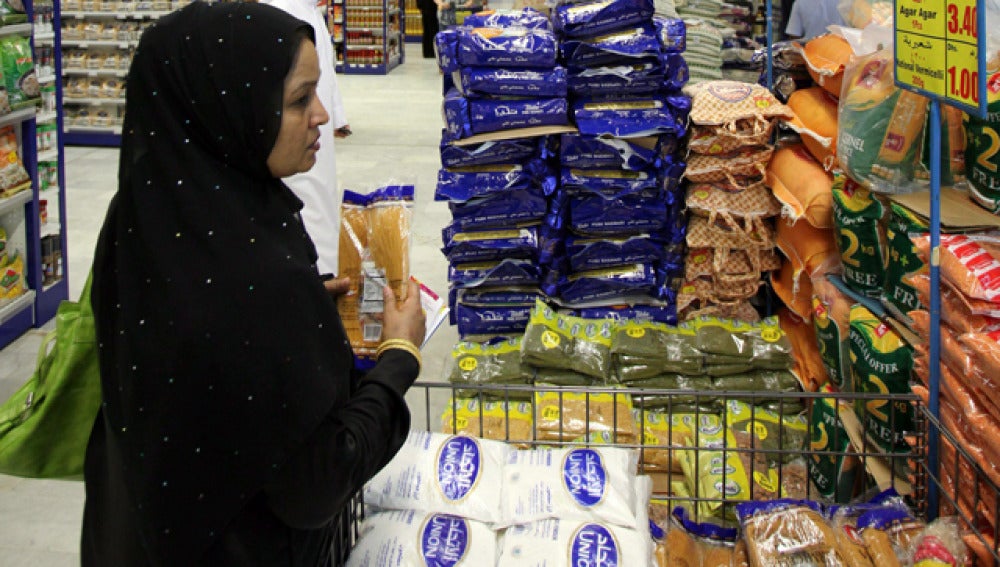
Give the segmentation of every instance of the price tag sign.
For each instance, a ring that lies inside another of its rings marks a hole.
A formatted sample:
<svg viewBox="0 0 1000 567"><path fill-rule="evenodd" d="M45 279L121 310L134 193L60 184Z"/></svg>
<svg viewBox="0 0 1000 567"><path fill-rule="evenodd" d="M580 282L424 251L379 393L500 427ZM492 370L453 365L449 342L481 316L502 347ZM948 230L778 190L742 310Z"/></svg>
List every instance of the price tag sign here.
<svg viewBox="0 0 1000 567"><path fill-rule="evenodd" d="M896 84L979 116L985 116L987 82L985 64L985 16L978 8L976 0L904 0L895 0L895 42Z"/></svg>

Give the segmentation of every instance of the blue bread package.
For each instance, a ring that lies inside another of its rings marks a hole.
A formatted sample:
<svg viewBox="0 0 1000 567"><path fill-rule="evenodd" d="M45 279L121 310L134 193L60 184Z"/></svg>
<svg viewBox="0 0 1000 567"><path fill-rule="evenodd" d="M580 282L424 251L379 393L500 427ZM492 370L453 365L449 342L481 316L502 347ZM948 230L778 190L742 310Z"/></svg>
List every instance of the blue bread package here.
<svg viewBox="0 0 1000 567"><path fill-rule="evenodd" d="M547 218L539 228L539 254L538 261L539 265L546 267L550 267L561 258L564 256L564 247L567 231L562 226L554 227L551 222L551 218Z"/></svg>
<svg viewBox="0 0 1000 567"><path fill-rule="evenodd" d="M661 39L652 23L628 28L597 37L565 40L560 45L562 62L571 69L585 68L606 65L614 65L650 63L663 67L660 58L663 52Z"/></svg>
<svg viewBox="0 0 1000 567"><path fill-rule="evenodd" d="M563 98L534 98L524 99L513 98L509 99L468 99L469 114L472 134L476 134L538 126L561 126L569 124L567 99Z"/></svg>
<svg viewBox="0 0 1000 567"><path fill-rule="evenodd" d="M679 141L677 137L669 135L627 140L574 134L563 134L560 138L560 162L562 166L591 169L614 168L641 170L650 167L659 167L664 160L676 152L679 146Z"/></svg>
<svg viewBox="0 0 1000 567"><path fill-rule="evenodd" d="M622 234L642 232L660 232L667 226L668 205L659 193L635 194L612 198L607 198L599 194L588 193L569 199L569 227L578 234L587 235Z"/></svg>
<svg viewBox="0 0 1000 567"><path fill-rule="evenodd" d="M577 96L590 97L621 94L630 95L648 94L663 91L675 91L681 89L689 79L688 67L682 55L661 55L662 64L646 63L641 64L597 67L574 70L568 77L568 89Z"/></svg>
<svg viewBox="0 0 1000 567"><path fill-rule="evenodd" d="M571 236L567 237L565 244L565 251L569 264L569 269L575 272L602 268L617 265L641 263L657 264L667 258L667 244L651 233L640 233L635 235L616 237L606 237L602 238Z"/></svg>
<svg viewBox="0 0 1000 567"><path fill-rule="evenodd" d="M595 170L569 168L563 167L561 173L560 180L562 189L573 194L579 188L609 196L625 195L647 191L658 191L662 189L662 182L656 169L640 170L605 169Z"/></svg>
<svg viewBox="0 0 1000 567"><path fill-rule="evenodd" d="M457 303L454 310L459 335L463 337L485 335L497 335L515 333L523 333L530 319L531 306L494 306L486 307L465 305L461 303Z"/></svg>
<svg viewBox="0 0 1000 567"><path fill-rule="evenodd" d="M549 294L559 297L562 302L569 305L608 300L618 300L629 297L644 296L666 299L667 289L661 289L660 279L654 266L646 264L635 264L567 274L560 274L553 270L544 280L542 290Z"/></svg>
<svg viewBox="0 0 1000 567"><path fill-rule="evenodd" d="M511 69L488 67L463 67L455 72L456 82L461 93L470 98L489 96L548 97L565 97L567 93L567 76L565 68L558 66L551 69Z"/></svg>
<svg viewBox="0 0 1000 567"><path fill-rule="evenodd" d="M503 67L510 68L545 68L550 69L556 66L557 54L557 45L555 35L547 29L481 27L483 28L460 28L458 34L457 58L460 65L465 66Z"/></svg>
<svg viewBox="0 0 1000 567"><path fill-rule="evenodd" d="M519 287L515 288L474 288L470 289L462 288L452 288L449 292L448 300L449 314L449 322L453 325L457 325L456 306L460 303L465 306L493 308L502 307L533 306L537 300L544 297L538 287Z"/></svg>
<svg viewBox="0 0 1000 567"><path fill-rule="evenodd" d="M612 99L602 99L586 98L574 101L573 112L580 134L599 136L605 135L624 138L665 134L671 134L682 138L686 132L686 125L691 106L691 99L684 95L660 95L645 97L623 97Z"/></svg>
<svg viewBox="0 0 1000 567"><path fill-rule="evenodd" d="M538 137L496 141L489 141L465 146L455 145L442 140L440 147L441 165L446 168L483 165L520 163L532 158L548 156L548 137Z"/></svg>
<svg viewBox="0 0 1000 567"><path fill-rule="evenodd" d="M451 74L459 68L459 64L457 56L457 50L459 33L457 29L448 29L440 32L435 36L434 44L437 61L439 68L446 76Z"/></svg>
<svg viewBox="0 0 1000 567"><path fill-rule="evenodd" d="M676 305L669 302L656 302L650 298L650 303L619 304L608 306L601 306L581 308L573 311L574 315L585 318L594 318L611 319L621 322L629 321L648 322L656 322L671 325L677 325L677 318Z"/></svg>
<svg viewBox="0 0 1000 567"><path fill-rule="evenodd" d="M546 196L555 191L557 183L555 173L543 159L534 159L521 164L499 164L484 166L475 166L439 170L438 181L435 192L435 200L442 201L446 200L467 201L471 199L497 193L507 193L517 190L540 188Z"/></svg>
<svg viewBox="0 0 1000 567"><path fill-rule="evenodd" d="M547 17L537 10L528 7L520 10L486 10L471 14L466 16L463 22L463 26L476 27L521 27L531 29L552 29L551 23Z"/></svg>
<svg viewBox="0 0 1000 567"><path fill-rule="evenodd" d="M659 36L661 44L661 48L664 53L680 54L686 51L686 26L683 19L654 16L653 20L656 31Z"/></svg>
<svg viewBox="0 0 1000 567"><path fill-rule="evenodd" d="M468 100L459 93L457 89L450 89L445 95L443 101L442 110L445 126L443 131L442 140L446 142L456 141L460 139L466 138L472 135L471 125L469 119L469 111Z"/></svg>
<svg viewBox="0 0 1000 567"><path fill-rule="evenodd" d="M449 265L448 280L452 285L460 287L495 286L536 286L540 283L541 272L538 266L532 261L523 259L506 259L498 262L491 262Z"/></svg>
<svg viewBox="0 0 1000 567"><path fill-rule="evenodd" d="M588 2L572 4L565 4L555 7L553 21L555 30L566 37L587 37L606 33L626 27L651 21L654 11L654 0L597 0Z"/></svg>
<svg viewBox="0 0 1000 567"><path fill-rule="evenodd" d="M534 188L493 194L464 201L453 201L449 202L454 224L464 230L473 229L480 229L509 226L543 220L547 212L548 202L540 188Z"/></svg>
<svg viewBox="0 0 1000 567"><path fill-rule="evenodd" d="M441 231L444 244L442 251L451 263L463 263L496 260L507 258L522 258L536 260L538 252L538 227L527 227L507 229L497 229L478 231L463 231L454 225L450 225Z"/></svg>

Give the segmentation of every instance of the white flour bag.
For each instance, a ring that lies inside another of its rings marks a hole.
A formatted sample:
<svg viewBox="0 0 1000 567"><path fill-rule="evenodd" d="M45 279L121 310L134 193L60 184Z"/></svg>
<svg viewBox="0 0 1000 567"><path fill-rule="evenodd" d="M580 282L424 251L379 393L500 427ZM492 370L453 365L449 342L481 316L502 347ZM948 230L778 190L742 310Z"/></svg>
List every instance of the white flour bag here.
<svg viewBox="0 0 1000 567"><path fill-rule="evenodd" d="M512 451L503 470L502 525L522 524L550 518L571 519L607 523L630 528L637 528L635 487L636 479L637 455L633 450L602 447L598 448L544 449Z"/></svg>
<svg viewBox="0 0 1000 567"><path fill-rule="evenodd" d="M653 547L648 528L641 531L600 523L550 519L509 528L501 539L498 567L577 567L581 566L606 567L650 567L653 563Z"/></svg>
<svg viewBox="0 0 1000 567"><path fill-rule="evenodd" d="M366 504L382 509L413 510L451 514L491 524L500 522L500 491L503 464L511 449L502 442L478 439L462 435L451 436L438 433L411 431L399 453L365 486L364 499Z"/></svg>
<svg viewBox="0 0 1000 567"><path fill-rule="evenodd" d="M475 567L495 565L497 549L496 536L492 530L482 523L446 514L427 514L410 510L377 513L366 520L362 526L359 539L348 560L347 567Z"/></svg>

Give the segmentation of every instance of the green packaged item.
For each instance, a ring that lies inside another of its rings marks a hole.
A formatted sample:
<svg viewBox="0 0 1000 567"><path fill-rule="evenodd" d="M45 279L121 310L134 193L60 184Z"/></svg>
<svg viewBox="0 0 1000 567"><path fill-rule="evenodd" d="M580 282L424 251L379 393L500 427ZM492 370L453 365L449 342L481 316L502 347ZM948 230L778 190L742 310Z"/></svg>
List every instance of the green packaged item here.
<svg viewBox="0 0 1000 567"><path fill-rule="evenodd" d="M571 370L567 370L548 368L538 368L534 369L534 380L535 384L543 384L559 386L582 386L593 385L595 381L593 377L582 374Z"/></svg>
<svg viewBox="0 0 1000 567"><path fill-rule="evenodd" d="M748 362L742 364L738 363L711 364L705 365L705 373L710 376L721 377L745 374L750 372L755 368Z"/></svg>
<svg viewBox="0 0 1000 567"><path fill-rule="evenodd" d="M819 493L824 499L838 503L847 503L853 499L856 483L859 479L860 465L858 457L846 454L850 445L850 439L838 415L838 399L832 397L814 399L810 418L810 455L807 460L810 478ZM836 394L836 389L827 383L820 391L824 393ZM850 405L842 404L839 411L851 411Z"/></svg>
<svg viewBox="0 0 1000 567"><path fill-rule="evenodd" d="M506 384L529 384L533 381L531 373L522 368L520 357L521 338L517 337L493 344L487 344L465 341L457 343L453 348L451 354L452 364L448 379L453 384L459 385ZM480 394L490 397L517 399L530 399L532 392L525 391L470 389L458 391L461 397L474 397Z"/></svg>
<svg viewBox="0 0 1000 567"><path fill-rule="evenodd" d="M675 373L697 375L703 373L703 356L696 346L695 330L691 325L683 324L675 327L651 322L643 323L630 321L616 330L612 343L612 353L615 357L622 381L642 379L665 373Z"/></svg>
<svg viewBox="0 0 1000 567"><path fill-rule="evenodd" d="M675 390L670 395L652 394L648 395L636 394L636 397L642 401L643 406L660 408L670 406L674 412L673 408L682 405L708 404L714 401L715 396L706 396L705 393L714 391L716 387L708 376L692 376L676 374L666 374L629 384L629 388L653 390ZM713 408L712 412L718 411Z"/></svg>
<svg viewBox="0 0 1000 567"><path fill-rule="evenodd" d="M570 370L604 381L611 379L611 351L612 337L616 324L611 319L588 319L556 313L541 301L537 301L532 311L522 344L522 362L537 367Z"/></svg>
<svg viewBox="0 0 1000 567"><path fill-rule="evenodd" d="M989 102L987 116L984 120L969 114L965 127L967 142L965 157L967 176L970 187L970 194L974 201L994 214L1000 213L1000 98Z"/></svg>
<svg viewBox="0 0 1000 567"><path fill-rule="evenodd" d="M753 354L752 361L754 367L760 369L781 370L790 369L793 364L791 343L775 315L762 319L759 323L755 323L749 337Z"/></svg>
<svg viewBox="0 0 1000 567"><path fill-rule="evenodd" d="M838 236L837 240L843 266L843 279L852 289L871 298L879 298L883 291L887 261L887 246L884 225L888 207L872 193L842 175L836 177L833 186L833 217Z"/></svg>
<svg viewBox="0 0 1000 567"><path fill-rule="evenodd" d="M756 406L772 412L784 415L793 415L803 413L806 409L806 404L799 399L778 399L776 400L766 401L761 403Z"/></svg>
<svg viewBox="0 0 1000 567"><path fill-rule="evenodd" d="M800 384L794 374L789 371L759 370L748 373L713 378L716 390L731 392L751 392L758 394L751 399L756 405L766 401L772 401L777 398L770 397L767 393L786 392L795 392L800 390Z"/></svg>
<svg viewBox="0 0 1000 567"><path fill-rule="evenodd" d="M896 203L890 203L891 213L886 233L889 253L887 268L885 274L885 299L903 314L922 308L916 289L905 281L905 277L913 273L926 271L926 267L918 255L910 237L911 233L922 233L928 231L928 225L912 212Z"/></svg>
<svg viewBox="0 0 1000 567"><path fill-rule="evenodd" d="M11 108L15 110L31 104L40 99L40 87L35 70L30 43L27 38L15 35L4 38L0 43L0 57L9 100Z"/></svg>
<svg viewBox="0 0 1000 567"><path fill-rule="evenodd" d="M4 25L27 23L28 20L22 0L2 0L0 3L0 21Z"/></svg>
<svg viewBox="0 0 1000 567"><path fill-rule="evenodd" d="M889 327L862 305L855 305L850 312L850 349L852 364L852 373L855 391L873 394L910 394L909 380L913 362L913 350ZM905 447L904 434L913 430L913 406L908 402L896 402L886 399L858 400L855 409L867 435L873 442L884 450L891 451Z"/></svg>
<svg viewBox="0 0 1000 567"><path fill-rule="evenodd" d="M729 357L723 363L730 363L733 359L750 361L753 357L753 349L748 336L753 327L750 323L733 320L705 316L695 319L696 339L696 348L706 355L706 364L713 364L720 361L713 360L713 356L718 355Z"/></svg>

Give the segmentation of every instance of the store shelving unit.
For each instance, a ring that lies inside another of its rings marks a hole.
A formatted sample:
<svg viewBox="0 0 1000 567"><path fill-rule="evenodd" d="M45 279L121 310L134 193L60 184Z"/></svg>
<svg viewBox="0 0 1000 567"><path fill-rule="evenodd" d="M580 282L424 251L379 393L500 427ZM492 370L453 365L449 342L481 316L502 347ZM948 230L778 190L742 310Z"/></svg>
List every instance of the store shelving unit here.
<svg viewBox="0 0 1000 567"><path fill-rule="evenodd" d="M319 7L323 12L328 25L331 41L334 46L334 50L336 58L335 65L335 71L341 74L344 70L344 58L345 36L344 32L345 22L345 0L329 0L328 5Z"/></svg>
<svg viewBox="0 0 1000 567"><path fill-rule="evenodd" d="M344 21L343 64L338 66L338 71L348 74L386 74L405 61L404 41L405 19L402 0L338 0L332 7L333 22L336 22L337 7L341 5Z"/></svg>
<svg viewBox="0 0 1000 567"><path fill-rule="evenodd" d="M404 16L405 20L404 35L406 42L422 42L423 23L422 18L422 14L417 5L416 0L405 0L405 12Z"/></svg>
<svg viewBox="0 0 1000 567"><path fill-rule="evenodd" d="M128 72L129 63L143 29L161 17L190 3L186 0L135 3L132 10L119 10L119 3L88 0L65 0L61 3L60 26L63 31L59 50L66 64L59 73L67 87L74 81L86 80L93 85L110 80L124 81ZM97 93L68 90L62 102L66 122L61 128L67 145L120 146L125 104L122 90L118 93L104 91ZM69 57L73 53L83 57Z"/></svg>

